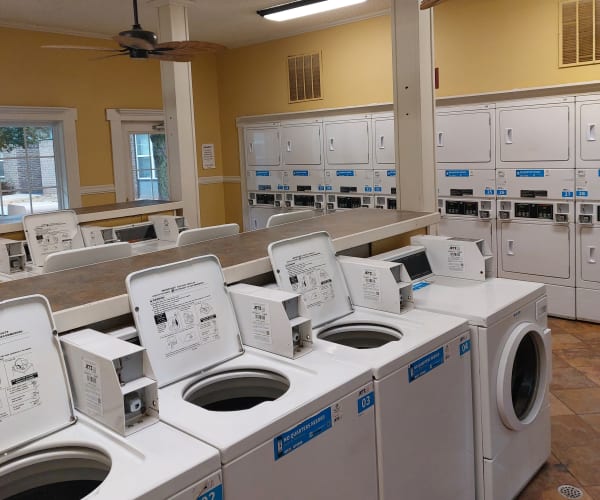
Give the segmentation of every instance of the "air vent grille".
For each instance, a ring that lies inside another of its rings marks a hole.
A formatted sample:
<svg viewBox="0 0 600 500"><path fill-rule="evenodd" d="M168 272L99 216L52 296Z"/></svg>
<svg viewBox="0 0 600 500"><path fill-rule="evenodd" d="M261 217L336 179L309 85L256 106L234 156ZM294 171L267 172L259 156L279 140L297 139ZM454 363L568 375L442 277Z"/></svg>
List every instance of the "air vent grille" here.
<svg viewBox="0 0 600 500"><path fill-rule="evenodd" d="M321 56L319 52L312 54L288 56L289 99L289 103L313 100L322 98L321 73Z"/></svg>
<svg viewBox="0 0 600 500"><path fill-rule="evenodd" d="M559 64L562 67L591 64L600 62L600 0L559 0L560 59Z"/></svg>

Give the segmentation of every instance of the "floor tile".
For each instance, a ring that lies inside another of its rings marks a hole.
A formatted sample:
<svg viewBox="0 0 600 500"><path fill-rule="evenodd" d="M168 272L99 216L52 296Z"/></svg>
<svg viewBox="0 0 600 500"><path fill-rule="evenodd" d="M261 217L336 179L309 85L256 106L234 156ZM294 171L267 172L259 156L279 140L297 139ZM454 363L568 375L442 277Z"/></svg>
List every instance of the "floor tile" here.
<svg viewBox="0 0 600 500"><path fill-rule="evenodd" d="M597 486L588 486L586 487L586 491L593 499L594 500L600 500L600 485L595 485Z"/></svg>
<svg viewBox="0 0 600 500"><path fill-rule="evenodd" d="M597 385L591 380L581 371L575 368L569 366L558 370L554 370L552 377L551 390L560 389L566 389L585 388L594 387Z"/></svg>
<svg viewBox="0 0 600 500"><path fill-rule="evenodd" d="M553 330L552 335L552 350L560 350L572 348L582 347L584 344L582 340L574 335L567 333L560 333L556 334Z"/></svg>
<svg viewBox="0 0 600 500"><path fill-rule="evenodd" d="M551 392L550 394L551 416L568 415L574 414L574 412L570 409L555 396Z"/></svg>
<svg viewBox="0 0 600 500"><path fill-rule="evenodd" d="M553 416L551 420L552 452L559 460L564 460L566 450L575 446L584 446L588 443L600 438L600 436L591 425L584 420L579 416L574 414L572 415L565 415Z"/></svg>
<svg viewBox="0 0 600 500"><path fill-rule="evenodd" d="M552 358L552 362L553 372L558 368L567 367L571 366L567 363L567 361L566 360L559 356L555 353L553 353Z"/></svg>
<svg viewBox="0 0 600 500"><path fill-rule="evenodd" d="M565 361L570 365L577 368L588 366L600 366L600 348L595 348L589 345L585 345L585 347L581 347L570 349L559 350L555 351L557 356Z"/></svg>
<svg viewBox="0 0 600 500"><path fill-rule="evenodd" d="M581 418L589 425L600 435L600 414L589 414L585 415L581 415Z"/></svg>
<svg viewBox="0 0 600 500"><path fill-rule="evenodd" d="M585 388L583 389L569 389L553 390L553 394L577 414L600 413L600 388Z"/></svg>
<svg viewBox="0 0 600 500"><path fill-rule="evenodd" d="M521 500L564 500L564 497L559 494L557 488L564 484L569 484L578 487L583 490L583 488L562 463L554 464L547 462L516 499ZM590 495L582 497L586 500L593 500Z"/></svg>
<svg viewBox="0 0 600 500"><path fill-rule="evenodd" d="M574 446L564 451L561 459L567 467L569 471L584 487L587 485L596 485L600 484L600 439L599 439L580 446Z"/></svg>
<svg viewBox="0 0 600 500"><path fill-rule="evenodd" d="M586 375L588 379L592 380L595 383L600 386L600 365L596 365L598 366L594 366L580 367L579 370Z"/></svg>

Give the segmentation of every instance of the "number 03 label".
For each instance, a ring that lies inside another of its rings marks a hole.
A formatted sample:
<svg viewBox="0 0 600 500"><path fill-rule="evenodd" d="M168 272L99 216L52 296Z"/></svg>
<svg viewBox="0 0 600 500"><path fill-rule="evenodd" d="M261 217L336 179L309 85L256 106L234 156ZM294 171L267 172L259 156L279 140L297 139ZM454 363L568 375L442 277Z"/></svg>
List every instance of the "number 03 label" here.
<svg viewBox="0 0 600 500"><path fill-rule="evenodd" d="M375 396L372 391L358 398L357 402L358 410L358 414L360 414L373 406L375 402Z"/></svg>

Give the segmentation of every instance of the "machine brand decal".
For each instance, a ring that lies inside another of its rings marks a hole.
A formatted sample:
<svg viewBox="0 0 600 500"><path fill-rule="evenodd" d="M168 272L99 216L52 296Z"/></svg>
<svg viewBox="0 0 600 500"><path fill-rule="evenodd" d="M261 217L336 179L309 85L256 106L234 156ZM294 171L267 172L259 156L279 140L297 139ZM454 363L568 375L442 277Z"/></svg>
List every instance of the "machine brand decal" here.
<svg viewBox="0 0 600 500"><path fill-rule="evenodd" d="M380 186L375 186L374 190L376 191L374 192L382 192L382 187Z"/></svg>
<svg viewBox="0 0 600 500"><path fill-rule="evenodd" d="M309 175L309 174L308 170L293 170L293 176L301 176L305 177Z"/></svg>
<svg viewBox="0 0 600 500"><path fill-rule="evenodd" d="M460 343L459 348L460 355L461 357L469 352L471 348L471 343L470 339L468 339Z"/></svg>
<svg viewBox="0 0 600 500"><path fill-rule="evenodd" d="M544 177L544 170L540 169L520 169L516 170L516 177Z"/></svg>
<svg viewBox="0 0 600 500"><path fill-rule="evenodd" d="M260 171L256 171L256 176L259 177L266 177L270 176L270 171L266 170L262 170Z"/></svg>
<svg viewBox="0 0 600 500"><path fill-rule="evenodd" d="M102 387L100 374L98 370L97 364L94 360L83 358L82 363L84 378L84 385L85 399L84 403L87 411L86 412L89 416L96 417L103 417Z"/></svg>
<svg viewBox="0 0 600 500"><path fill-rule="evenodd" d="M273 440L274 448L274 457L275 461L280 459L325 432L332 427L333 423L332 418L332 408L328 407L317 414L307 419L291 429L278 436Z"/></svg>
<svg viewBox="0 0 600 500"><path fill-rule="evenodd" d="M223 487L221 483L217 486L201 494L197 498L197 500L223 500Z"/></svg>
<svg viewBox="0 0 600 500"><path fill-rule="evenodd" d="M490 195L494 195L494 189L490 188L485 188L484 194L487 196Z"/></svg>
<svg viewBox="0 0 600 500"><path fill-rule="evenodd" d="M409 365L408 372L409 383L411 383L444 363L444 348L442 347L420 358Z"/></svg>
<svg viewBox="0 0 600 500"><path fill-rule="evenodd" d="M469 177L469 170L445 170L445 176L448 177Z"/></svg>
<svg viewBox="0 0 600 500"><path fill-rule="evenodd" d="M588 197L589 195L588 191L586 190L577 190L576 192L576 196L579 197Z"/></svg>
<svg viewBox="0 0 600 500"><path fill-rule="evenodd" d="M357 402L357 406L358 414L360 414L374 406L375 402L375 396L373 391L369 392L369 393L358 398Z"/></svg>
<svg viewBox="0 0 600 500"><path fill-rule="evenodd" d="M354 170L336 170L336 176L346 176L353 177L355 174Z"/></svg>
<svg viewBox="0 0 600 500"><path fill-rule="evenodd" d="M395 177L396 175L396 170L387 170L386 173L387 177Z"/></svg>
<svg viewBox="0 0 600 500"><path fill-rule="evenodd" d="M499 196L506 196L507 194L507 190L505 189L497 189L496 194Z"/></svg>
<svg viewBox="0 0 600 500"><path fill-rule="evenodd" d="M573 198L573 191L563 190L562 193L562 198Z"/></svg>
<svg viewBox="0 0 600 500"><path fill-rule="evenodd" d="M416 291L426 287L430 285L431 284L425 281L421 281L421 282L414 283L412 286L413 291Z"/></svg>
<svg viewBox="0 0 600 500"><path fill-rule="evenodd" d="M254 340L263 344L272 344L270 316L270 311L268 303L255 301L255 302L251 303L251 308L250 315L252 336Z"/></svg>

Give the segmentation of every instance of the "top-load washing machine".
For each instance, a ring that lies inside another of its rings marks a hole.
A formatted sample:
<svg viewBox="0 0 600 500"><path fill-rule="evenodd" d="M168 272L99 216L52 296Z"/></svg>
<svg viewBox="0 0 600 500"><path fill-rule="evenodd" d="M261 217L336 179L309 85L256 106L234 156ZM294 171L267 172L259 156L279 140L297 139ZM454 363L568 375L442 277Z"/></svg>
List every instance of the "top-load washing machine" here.
<svg viewBox="0 0 600 500"><path fill-rule="evenodd" d="M72 403L69 383L48 303L41 295L0 302L0 491L0 497L5 499L60 498L64 500L86 498L113 499L222 499L220 464L217 450L186 435L165 424L157 422L126 437L122 437L75 411Z"/></svg>
<svg viewBox="0 0 600 500"><path fill-rule="evenodd" d="M225 496L228 500L249 499L377 499L377 480L374 409L359 404L374 391L370 371L354 365L336 362L325 354L314 352L296 361L243 347L235 314L218 260L215 256L206 256L132 273L127 279L128 292L140 340L146 349L158 383L162 420L214 446L220 451ZM259 314L263 323L268 319Z"/></svg>
<svg viewBox="0 0 600 500"><path fill-rule="evenodd" d="M509 500L516 496L544 463L550 454L550 422L549 385L551 377L551 336L547 324L545 287L541 284L497 278L469 279L433 275L424 246L410 246L373 257L403 263L413 280L414 303L416 308L443 313L450 313L467 319L470 323L472 344L475 444L477 463L477 498L488 500ZM472 242L449 239L445 254L435 256L437 262L446 262L452 276L459 267L468 268L465 249Z"/></svg>
<svg viewBox="0 0 600 500"><path fill-rule="evenodd" d="M328 234L320 232L274 243L269 246L269 255L280 289L300 294L302 298L302 316L310 317L314 327L312 338L314 351L370 369L374 380L374 398L363 404L374 405L376 416L379 493L381 499L471 499L475 496L470 347L468 326L464 319L412 309L404 314L394 314L353 306L350 293ZM364 263L364 268L355 269L362 293L372 299L388 294L398 297L399 291L382 288L384 269L375 269L368 259L345 258L351 265Z"/></svg>

